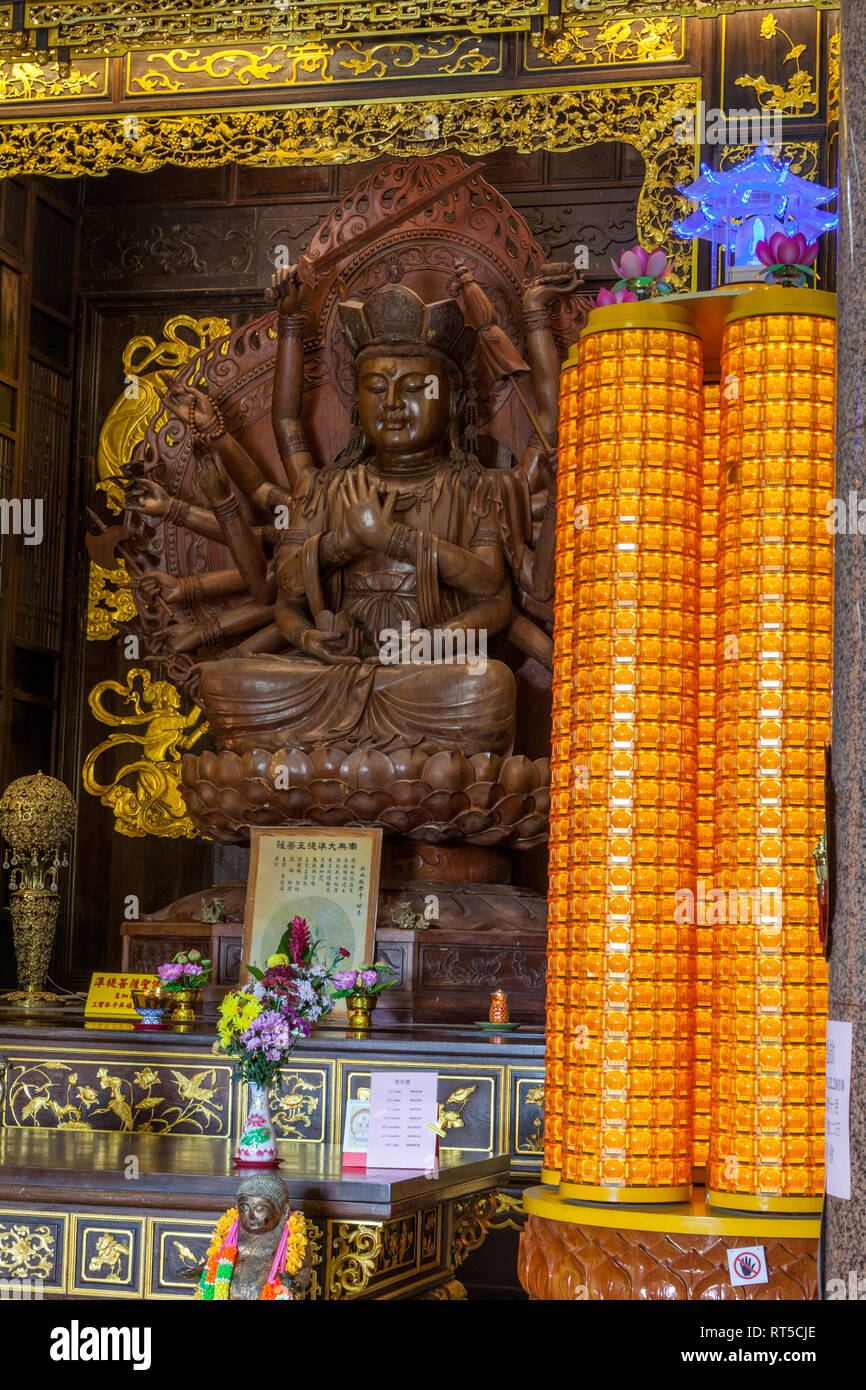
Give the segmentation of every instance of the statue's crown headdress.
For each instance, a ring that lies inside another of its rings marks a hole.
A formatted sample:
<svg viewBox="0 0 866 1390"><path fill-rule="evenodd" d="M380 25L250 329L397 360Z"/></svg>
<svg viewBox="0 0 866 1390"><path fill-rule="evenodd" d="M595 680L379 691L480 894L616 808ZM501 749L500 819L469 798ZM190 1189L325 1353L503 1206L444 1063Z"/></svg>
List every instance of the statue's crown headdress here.
<svg viewBox="0 0 866 1390"><path fill-rule="evenodd" d="M390 283L378 287L365 301L349 300L341 302L338 307L344 330L354 357L368 348L390 345L413 346L436 349L462 368L473 352L475 333L466 323L457 301L450 298L427 304L411 289L400 284Z"/></svg>

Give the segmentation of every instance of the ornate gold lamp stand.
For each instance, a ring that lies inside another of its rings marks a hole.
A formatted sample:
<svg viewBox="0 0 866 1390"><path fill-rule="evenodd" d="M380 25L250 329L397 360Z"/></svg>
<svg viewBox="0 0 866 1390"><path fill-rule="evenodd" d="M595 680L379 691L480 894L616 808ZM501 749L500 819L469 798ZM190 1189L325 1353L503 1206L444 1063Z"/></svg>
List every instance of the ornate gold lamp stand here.
<svg viewBox="0 0 866 1390"><path fill-rule="evenodd" d="M75 828L77 809L74 799L64 784L40 773L13 781L0 799L0 834L8 845L2 866L10 870L10 909L13 923L18 989L2 996L3 1002L29 1008L55 1003L64 997L43 990L49 966L59 909L57 882L58 870L68 864L65 848Z"/></svg>

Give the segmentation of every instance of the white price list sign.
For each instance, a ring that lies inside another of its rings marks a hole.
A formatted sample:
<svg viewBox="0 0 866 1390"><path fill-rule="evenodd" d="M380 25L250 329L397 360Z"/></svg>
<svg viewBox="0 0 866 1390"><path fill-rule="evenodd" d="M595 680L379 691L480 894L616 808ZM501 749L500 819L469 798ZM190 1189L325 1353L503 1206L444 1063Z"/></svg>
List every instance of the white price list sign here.
<svg viewBox="0 0 866 1390"><path fill-rule="evenodd" d="M826 1167L825 1190L830 1196L851 1200L850 1136L849 1125L853 1032L853 1025L849 1022L828 1020L827 1027L825 1142L825 1161Z"/></svg>

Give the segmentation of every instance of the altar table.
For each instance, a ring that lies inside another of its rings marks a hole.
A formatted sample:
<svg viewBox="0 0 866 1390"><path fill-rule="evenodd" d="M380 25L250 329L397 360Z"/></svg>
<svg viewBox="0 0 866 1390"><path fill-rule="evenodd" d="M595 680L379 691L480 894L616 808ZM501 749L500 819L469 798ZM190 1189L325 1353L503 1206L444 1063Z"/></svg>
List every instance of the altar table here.
<svg viewBox="0 0 866 1390"><path fill-rule="evenodd" d="M38 1280L41 1297L163 1299L192 1298L196 1284L191 1269L205 1254L216 1219L234 1202L239 1179L233 1161L235 1142L148 1134L28 1128L0 1129L0 1280L14 1284ZM479 1210L492 1203L497 1185L508 1182L508 1156L467 1154L453 1148L443 1153L436 1172L342 1169L340 1147L285 1141L278 1146L282 1165L277 1171L289 1188L291 1201L308 1219L314 1262L310 1297L316 1300L450 1298L466 1297L455 1271L464 1223L478 1226Z"/></svg>

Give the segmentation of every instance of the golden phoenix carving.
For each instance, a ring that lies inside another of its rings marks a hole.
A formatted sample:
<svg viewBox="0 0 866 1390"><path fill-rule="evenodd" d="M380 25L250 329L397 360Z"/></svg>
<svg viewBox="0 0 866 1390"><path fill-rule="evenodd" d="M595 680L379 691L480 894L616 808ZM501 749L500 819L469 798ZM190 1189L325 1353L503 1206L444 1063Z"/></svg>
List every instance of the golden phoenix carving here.
<svg viewBox="0 0 866 1390"><path fill-rule="evenodd" d="M197 831L188 817L180 788L181 757L206 733L207 724L197 706L185 714L180 711L181 694L170 681L154 680L147 669L136 667L127 672L126 686L110 680L100 682L91 690L87 701L96 719L117 729L88 753L81 773L84 788L114 812L116 832L133 838L152 834L170 837L195 837ZM135 746L140 756L120 768L109 783L99 782L95 765L105 753L130 745ZM101 703L107 694L114 693L131 712L112 713ZM129 778L134 778L134 785L126 785Z"/></svg>

